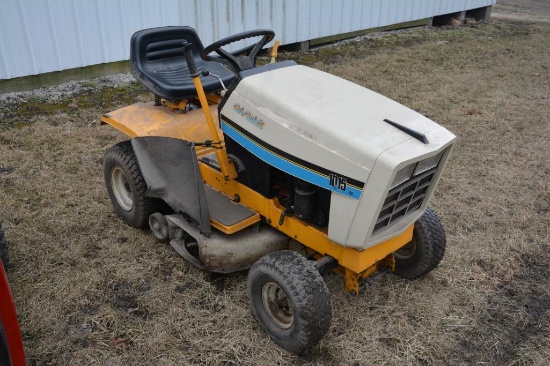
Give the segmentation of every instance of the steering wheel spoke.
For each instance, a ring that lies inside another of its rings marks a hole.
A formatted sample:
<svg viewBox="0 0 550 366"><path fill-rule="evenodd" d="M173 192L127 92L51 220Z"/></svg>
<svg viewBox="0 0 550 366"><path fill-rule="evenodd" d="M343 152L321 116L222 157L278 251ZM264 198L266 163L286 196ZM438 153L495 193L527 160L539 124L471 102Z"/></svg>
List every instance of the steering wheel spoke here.
<svg viewBox="0 0 550 366"><path fill-rule="evenodd" d="M252 50L249 55L249 57L256 59L258 52L262 49L263 45L267 44L268 43L267 39L267 35L264 35L261 41L254 45Z"/></svg>
<svg viewBox="0 0 550 366"><path fill-rule="evenodd" d="M218 53L219 57L215 57L215 62L218 62L224 64L224 65L234 69L239 66L238 65L239 61L238 58L231 53L220 48L214 51L217 55ZM214 57L213 60L214 62Z"/></svg>

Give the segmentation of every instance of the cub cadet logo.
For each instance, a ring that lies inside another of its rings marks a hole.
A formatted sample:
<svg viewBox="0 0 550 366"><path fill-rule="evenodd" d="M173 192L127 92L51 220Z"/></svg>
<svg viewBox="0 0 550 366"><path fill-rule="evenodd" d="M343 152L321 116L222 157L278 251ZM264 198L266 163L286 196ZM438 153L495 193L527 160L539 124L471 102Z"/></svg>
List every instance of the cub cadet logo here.
<svg viewBox="0 0 550 366"><path fill-rule="evenodd" d="M252 116L251 112L247 111L245 111L245 108L240 106L240 104L234 104L233 108L238 114L242 116L251 123L257 127L261 129L262 129L265 124L261 118L260 119L256 116Z"/></svg>

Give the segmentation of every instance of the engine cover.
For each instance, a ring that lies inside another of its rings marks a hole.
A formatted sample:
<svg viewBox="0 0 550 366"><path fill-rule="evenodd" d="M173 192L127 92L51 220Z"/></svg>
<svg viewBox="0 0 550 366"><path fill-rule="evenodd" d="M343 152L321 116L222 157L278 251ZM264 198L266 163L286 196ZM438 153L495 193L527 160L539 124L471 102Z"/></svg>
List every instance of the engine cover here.
<svg viewBox="0 0 550 366"><path fill-rule="evenodd" d="M224 134L267 163L302 180L332 191L328 234L330 239L345 246L364 249L403 231L422 214L448 156L455 136L437 123L386 97L343 79L305 66L294 65L257 73L243 78L230 94L221 111L220 123ZM394 222L372 236L379 215L398 171L409 164L443 152L442 156L421 205Z"/></svg>

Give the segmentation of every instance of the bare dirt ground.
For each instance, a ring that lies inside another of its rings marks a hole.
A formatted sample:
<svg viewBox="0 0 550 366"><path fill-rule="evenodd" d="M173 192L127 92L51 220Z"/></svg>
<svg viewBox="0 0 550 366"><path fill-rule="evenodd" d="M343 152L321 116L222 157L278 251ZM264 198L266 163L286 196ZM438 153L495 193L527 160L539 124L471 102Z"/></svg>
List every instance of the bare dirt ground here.
<svg viewBox="0 0 550 366"><path fill-rule="evenodd" d="M550 364L550 253L549 248L550 204L549 176L550 64L550 6L543 0L517 3L503 0L494 8L491 24L468 24L459 28L413 30L320 50L302 55L282 55L353 81L388 96L440 122L460 138L432 203L447 227L448 251L440 267L420 280L406 281L389 274L376 281L367 281L358 297L345 294L342 278L335 274L325 276L332 295L334 319L328 335L308 355L298 356L287 353L271 342L253 319L246 294L246 272L214 278L180 259L170 246L159 245L149 233L127 227L114 215L104 187L100 163L104 150L125 137L98 122L100 114L135 101L152 98L137 84L125 82L105 84L104 80L77 81L78 92L67 91L53 98L41 91L18 95L0 96L0 216L10 243L11 265L8 272L20 318L28 360L31 365L133 365L137 364L286 365L446 364L541 365Z"/></svg>

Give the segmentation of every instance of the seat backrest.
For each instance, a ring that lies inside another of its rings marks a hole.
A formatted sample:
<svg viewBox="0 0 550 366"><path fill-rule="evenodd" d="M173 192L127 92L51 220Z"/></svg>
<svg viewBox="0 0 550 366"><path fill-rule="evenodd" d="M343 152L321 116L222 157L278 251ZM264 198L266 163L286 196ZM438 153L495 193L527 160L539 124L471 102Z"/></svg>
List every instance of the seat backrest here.
<svg viewBox="0 0 550 366"><path fill-rule="evenodd" d="M182 43L187 42L192 43L192 52L196 61L200 61L200 54L204 48L197 33L193 28L185 26L170 26L141 30L134 33L131 39L130 50L131 71L135 78L156 95L171 99L183 99L195 96L195 91L182 51Z"/></svg>
<svg viewBox="0 0 550 366"><path fill-rule="evenodd" d="M193 28L185 26L169 26L142 30L137 32L132 36L130 50L131 71L135 78L156 95L171 100L179 100L193 98L197 96L195 87L187 66L183 53L182 47L184 42L192 43L192 52L195 63L199 71L206 69L220 77L228 85L233 81L234 77L233 73L218 63L205 61L199 57L204 47L197 33ZM204 90L207 94L219 92L224 88L216 77L200 75L201 80Z"/></svg>
<svg viewBox="0 0 550 366"><path fill-rule="evenodd" d="M192 43L192 50L194 55L200 55L204 47L197 33L193 28L185 26L173 26L166 27L147 29L134 33L131 39L130 60L137 68L150 67L157 62L181 62L182 58L182 43L185 41ZM174 58L179 58L179 60L174 60Z"/></svg>

